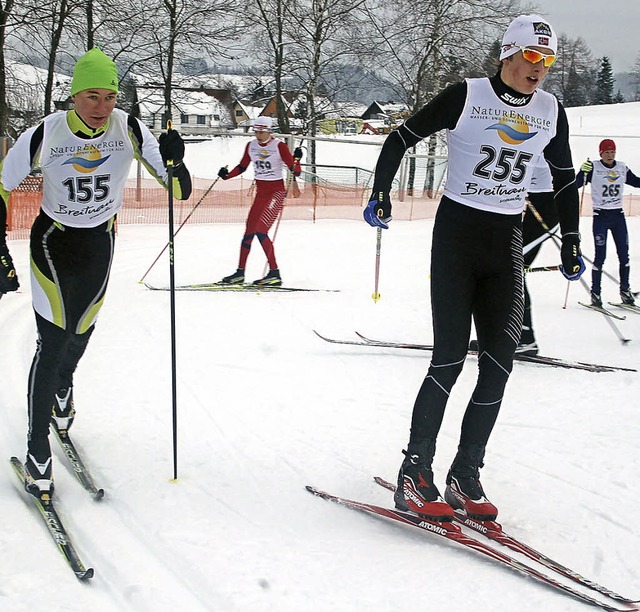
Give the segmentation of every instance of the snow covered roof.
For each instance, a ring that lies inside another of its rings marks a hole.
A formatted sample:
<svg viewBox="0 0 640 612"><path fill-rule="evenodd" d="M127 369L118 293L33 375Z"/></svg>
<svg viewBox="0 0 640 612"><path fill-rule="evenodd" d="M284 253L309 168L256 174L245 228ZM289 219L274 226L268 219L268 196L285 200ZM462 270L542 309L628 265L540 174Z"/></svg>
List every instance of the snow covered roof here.
<svg viewBox="0 0 640 612"><path fill-rule="evenodd" d="M222 111L227 112L224 104L216 97L206 92L186 90L179 88L173 88L171 98L175 111L185 115L206 115L221 114ZM162 112L164 108L164 96L162 88L158 87L139 87L138 92L138 98L142 115Z"/></svg>
<svg viewBox="0 0 640 612"><path fill-rule="evenodd" d="M7 93L13 108L23 108L27 100L31 103L36 97L40 108L44 102L44 95L47 79L47 70L18 62L7 61L6 72ZM67 99L70 93L71 77L60 73L54 73L52 96L53 101L62 101Z"/></svg>
<svg viewBox="0 0 640 612"><path fill-rule="evenodd" d="M408 110L407 105L403 103L385 102L376 102L379 107L384 113L389 114L395 114L404 112Z"/></svg>
<svg viewBox="0 0 640 612"><path fill-rule="evenodd" d="M252 120L258 117L265 105L255 106L248 102L247 101L235 100L235 104L239 106L248 117Z"/></svg>
<svg viewBox="0 0 640 612"><path fill-rule="evenodd" d="M345 101L341 102L335 102L334 104L336 111L340 116L344 117L348 117L359 118L365 112L368 107L364 104L356 102Z"/></svg>

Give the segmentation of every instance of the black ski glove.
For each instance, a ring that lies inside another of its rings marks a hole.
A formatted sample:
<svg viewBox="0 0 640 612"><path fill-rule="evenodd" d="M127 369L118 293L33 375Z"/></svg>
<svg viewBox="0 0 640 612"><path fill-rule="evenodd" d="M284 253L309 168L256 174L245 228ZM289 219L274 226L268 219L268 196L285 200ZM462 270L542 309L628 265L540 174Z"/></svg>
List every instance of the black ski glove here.
<svg viewBox="0 0 640 612"><path fill-rule="evenodd" d="M223 180L227 180L229 173L227 167L221 167L219 171L218 172L218 177L219 177Z"/></svg>
<svg viewBox="0 0 640 612"><path fill-rule="evenodd" d="M16 271L10 254L7 246L4 244L0 246L0 294L15 291L19 288L19 283Z"/></svg>
<svg viewBox="0 0 640 612"><path fill-rule="evenodd" d="M585 270L585 265L580 248L580 237L578 232L569 232L562 237L561 258L562 264L560 267L562 274L569 280L578 280Z"/></svg>
<svg viewBox="0 0 640 612"><path fill-rule="evenodd" d="M174 165L178 165L184 157L185 151L185 147L184 142L180 136L179 133L174 130L169 130L169 131L161 133L159 137L159 147L163 162L166 166L168 160L173 160Z"/></svg>

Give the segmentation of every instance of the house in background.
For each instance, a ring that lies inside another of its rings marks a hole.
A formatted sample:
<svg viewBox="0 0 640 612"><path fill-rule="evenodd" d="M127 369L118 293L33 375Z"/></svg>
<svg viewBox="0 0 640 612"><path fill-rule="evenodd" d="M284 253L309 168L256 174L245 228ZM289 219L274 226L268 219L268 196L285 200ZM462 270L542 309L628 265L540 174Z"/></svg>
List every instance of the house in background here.
<svg viewBox="0 0 640 612"><path fill-rule="evenodd" d="M190 138L205 137L223 130L241 129L249 131L258 115L273 117L277 131L276 98L272 96L249 100L232 92L247 91L248 84L254 86L254 81L248 81L246 76L208 75L212 78L184 79L172 88L172 124ZM408 116L407 107L403 104L375 101L368 105L351 102L333 102L321 95L314 99L317 134L329 134L388 133ZM23 64L7 61L7 99L12 111L9 132L14 138L25 129L42 118L46 70ZM139 109L139 118L155 133L165 128L163 84L150 75L143 77L139 75L131 80L135 85L134 101L138 108L131 107L132 113ZM288 90L281 95L292 133L308 133L310 119L306 94ZM69 96L71 75L55 74L53 97L54 110L66 110L74 107Z"/></svg>
<svg viewBox="0 0 640 612"><path fill-rule="evenodd" d="M287 110L287 114L289 118L293 118L295 109L292 109L292 106L296 100L300 97L300 93L291 91L282 93L282 99L284 106ZM276 95L266 99L261 115L266 116L276 117Z"/></svg>
<svg viewBox="0 0 640 612"><path fill-rule="evenodd" d="M373 101L361 115L363 122L363 129L362 133L383 134L388 133L402 123L409 115L409 110L406 104L390 102L383 102Z"/></svg>
<svg viewBox="0 0 640 612"><path fill-rule="evenodd" d="M282 93L282 99L285 107L291 130L294 133L303 133L308 130L309 120L309 115L308 100L305 93L292 91ZM317 95L314 99L315 120L320 127L325 119L337 119L341 118L341 112L338 106L326 97ZM272 117L277 122L276 101L276 96L272 96L266 103L260 115Z"/></svg>
<svg viewBox="0 0 640 612"><path fill-rule="evenodd" d="M218 129L231 129L236 126L232 114L233 98L230 90L224 89L181 87L173 86L172 91L172 124L185 135L194 136L206 136ZM140 119L153 131L159 131L165 128L163 124L165 110L163 88L160 84L150 84L148 85L138 85L137 90Z"/></svg>
<svg viewBox="0 0 640 612"><path fill-rule="evenodd" d="M333 109L326 112L324 118L318 122L318 128L320 134L336 134L353 135L361 133L363 122L361 118L362 113L367 109L366 105L354 102L337 102L332 104Z"/></svg>
<svg viewBox="0 0 640 612"><path fill-rule="evenodd" d="M235 99L232 104L232 109L233 119L236 128L244 128L247 132L253 124L253 121L260 115L264 105L262 104L258 105L246 100Z"/></svg>
<svg viewBox="0 0 640 612"><path fill-rule="evenodd" d="M26 64L7 60L5 65L6 77L6 100L11 112L8 129L9 134L15 139L22 131L38 122L44 116L44 102L47 77L47 70ZM69 96L71 81L71 76L58 73L53 74L52 100L53 110L65 110L73 107Z"/></svg>

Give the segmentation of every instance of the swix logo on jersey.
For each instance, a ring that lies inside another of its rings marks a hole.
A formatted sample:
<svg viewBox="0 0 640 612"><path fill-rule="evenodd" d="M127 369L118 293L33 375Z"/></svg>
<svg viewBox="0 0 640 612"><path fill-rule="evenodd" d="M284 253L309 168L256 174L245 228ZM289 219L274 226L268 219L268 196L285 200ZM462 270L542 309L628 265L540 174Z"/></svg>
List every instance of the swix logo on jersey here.
<svg viewBox="0 0 640 612"><path fill-rule="evenodd" d="M500 95L500 97L503 101L511 105L516 106L521 106L529 102L532 96L527 95L516 97L507 92L505 92Z"/></svg>
<svg viewBox="0 0 640 612"><path fill-rule="evenodd" d="M77 154L63 162L63 165L72 165L75 170L82 173L91 173L109 159L110 155L107 155L103 157L99 149L92 145L86 145L83 149L77 150Z"/></svg>
<svg viewBox="0 0 640 612"><path fill-rule="evenodd" d="M520 144L535 136L538 132L530 132L528 123L520 114L505 116L497 123L487 127L486 130L496 130L501 140L508 144Z"/></svg>

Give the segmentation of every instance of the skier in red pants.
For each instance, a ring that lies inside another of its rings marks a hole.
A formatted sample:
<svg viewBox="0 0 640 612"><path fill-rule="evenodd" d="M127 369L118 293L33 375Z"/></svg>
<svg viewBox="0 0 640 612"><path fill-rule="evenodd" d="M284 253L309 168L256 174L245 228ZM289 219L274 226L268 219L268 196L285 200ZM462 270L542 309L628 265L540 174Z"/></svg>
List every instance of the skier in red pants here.
<svg viewBox="0 0 640 612"><path fill-rule="evenodd" d="M254 123L255 140L251 140L247 145L243 156L238 165L229 172L225 166L219 170L218 176L224 180L240 175L253 163L256 186L256 196L247 217L245 232L241 244L238 268L234 273L223 278L221 282L231 284L244 284L246 263L254 236L258 238L266 256L269 266L269 272L264 278L257 280L252 284L281 286L282 282L275 255L273 243L269 237L268 232L282 210L287 191L282 177L285 167L289 168L296 177L300 175L300 160L303 152L299 147L295 149L293 157L285 141L272 137L272 117L259 117Z"/></svg>

